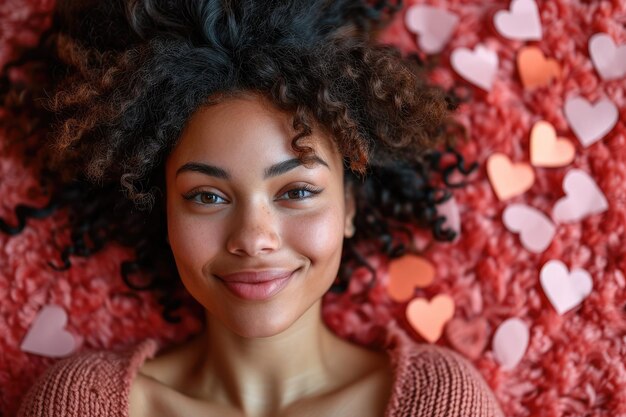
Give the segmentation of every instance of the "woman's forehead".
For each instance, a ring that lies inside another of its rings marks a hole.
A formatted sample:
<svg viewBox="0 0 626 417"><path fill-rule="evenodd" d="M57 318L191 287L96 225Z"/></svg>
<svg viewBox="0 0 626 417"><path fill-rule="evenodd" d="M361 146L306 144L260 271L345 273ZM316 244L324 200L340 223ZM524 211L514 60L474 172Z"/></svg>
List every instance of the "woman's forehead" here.
<svg viewBox="0 0 626 417"><path fill-rule="evenodd" d="M297 153L292 146L293 139L298 133L292 126L292 117L288 112L280 111L263 99L252 96L230 98L200 109L191 117L175 147L168 157L168 163L177 165L171 169L177 170L186 163L208 161L216 165L235 167L265 165L270 166L296 157ZM297 143L301 146L311 147L315 156L326 162L331 171L342 170L343 158L330 136L315 123L311 135L300 138Z"/></svg>

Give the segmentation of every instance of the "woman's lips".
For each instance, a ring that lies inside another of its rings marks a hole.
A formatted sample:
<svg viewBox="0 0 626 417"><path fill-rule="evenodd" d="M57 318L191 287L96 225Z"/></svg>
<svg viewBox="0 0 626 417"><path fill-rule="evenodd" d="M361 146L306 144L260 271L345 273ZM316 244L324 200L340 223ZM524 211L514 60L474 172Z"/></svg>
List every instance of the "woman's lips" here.
<svg viewBox="0 0 626 417"><path fill-rule="evenodd" d="M233 294L243 299L250 300L263 300L271 297L283 289L288 283L292 277L295 271L282 273L271 276L267 275L263 276L246 274L233 274L219 279ZM253 282L244 282L236 281L237 278L247 281ZM275 277L274 280L270 278ZM262 280L269 278L269 280Z"/></svg>

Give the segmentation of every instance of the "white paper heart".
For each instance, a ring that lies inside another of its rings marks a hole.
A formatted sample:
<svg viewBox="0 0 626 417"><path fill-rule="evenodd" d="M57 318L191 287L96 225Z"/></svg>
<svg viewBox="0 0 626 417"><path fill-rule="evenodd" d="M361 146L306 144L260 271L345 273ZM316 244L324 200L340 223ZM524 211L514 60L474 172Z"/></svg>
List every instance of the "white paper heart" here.
<svg viewBox="0 0 626 417"><path fill-rule="evenodd" d="M540 281L545 294L560 316L561 315L577 306L591 293L593 286L592 279L589 273L583 269L575 269L570 273L564 263L558 260L551 260L544 265L540 273Z"/></svg>
<svg viewBox="0 0 626 417"><path fill-rule="evenodd" d="M552 218L556 223L577 222L590 215L601 213L608 209L608 202L602 191L597 185L595 181L586 172L579 169L572 169L566 173L563 182L563 189L567 195L557 201L552 210Z"/></svg>
<svg viewBox="0 0 626 417"><path fill-rule="evenodd" d="M458 205L453 195L452 197L445 202L436 206L437 211L438 215L446 217L446 221L442 225L441 229L451 229L457 233L454 242L456 242L460 237L461 230L460 223L460 215Z"/></svg>
<svg viewBox="0 0 626 417"><path fill-rule="evenodd" d="M510 6L510 11L505 10L499 11L494 15L494 26L501 35L507 38L517 40L540 40L542 37L542 28L538 8L534 0L512 0Z"/></svg>
<svg viewBox="0 0 626 417"><path fill-rule="evenodd" d="M589 39L589 53L592 61L597 71L604 80L618 79L626 75L626 44L617 47L610 35L603 33L596 33Z"/></svg>
<svg viewBox="0 0 626 417"><path fill-rule="evenodd" d="M524 204L511 204L504 209L503 217L503 221L508 230L516 233L520 233L520 240L524 247L528 250L535 253L541 253L550 245L556 232L556 228L548 216L534 208Z"/></svg>
<svg viewBox="0 0 626 417"><path fill-rule="evenodd" d="M442 51L455 30L459 20L457 15L446 10L424 5L416 5L409 8L405 15L405 23L408 29L413 33L418 35L417 43L423 51L428 54L434 54Z"/></svg>
<svg viewBox="0 0 626 417"><path fill-rule="evenodd" d="M46 305L41 309L26 335L20 347L22 351L55 358L67 356L73 353L76 348L76 341L72 334L63 329L67 323L67 315L62 307L55 305Z"/></svg>
<svg viewBox="0 0 626 417"><path fill-rule="evenodd" d="M502 370L511 370L520 362L524 355L528 346L529 338L529 330L526 324L520 318L510 318L503 322L496 331L492 342L493 346L494 357L500 363Z"/></svg>
<svg viewBox="0 0 626 417"><path fill-rule="evenodd" d="M456 48L451 54L451 65L457 73L469 81L487 91L491 89L498 67L498 57L497 53L478 43L473 51L466 48Z"/></svg>
<svg viewBox="0 0 626 417"><path fill-rule="evenodd" d="M587 147L598 141L613 129L618 120L618 110L614 103L607 99L598 100L595 104L591 105L588 101L581 97L575 97L567 100L564 107L564 112L570 126L577 137L583 146Z"/></svg>

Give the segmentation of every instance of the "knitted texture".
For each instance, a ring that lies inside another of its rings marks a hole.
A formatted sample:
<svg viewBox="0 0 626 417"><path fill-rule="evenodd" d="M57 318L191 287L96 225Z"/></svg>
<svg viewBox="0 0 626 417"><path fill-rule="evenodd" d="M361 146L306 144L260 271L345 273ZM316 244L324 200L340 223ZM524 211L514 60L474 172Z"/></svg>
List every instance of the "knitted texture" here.
<svg viewBox="0 0 626 417"><path fill-rule="evenodd" d="M390 334L385 351L389 354L394 376L392 392L384 417L435 417L442 416L504 417L495 397L482 377L468 361L453 351L441 346L416 343L399 330L393 330ZM39 378L23 399L17 417L77 417L81 416L100 417L128 416L130 386L139 368L147 358L154 357L160 345L156 339L147 339L123 351L84 351L56 363Z"/></svg>
<svg viewBox="0 0 626 417"><path fill-rule="evenodd" d="M36 382L23 399L17 415L21 417L34 416L44 417L63 416L69 417L74 416L107 417L128 416L130 385L138 369L146 359L154 357L158 346L155 339L147 339L123 351L84 351L57 362L46 371Z"/></svg>
<svg viewBox="0 0 626 417"><path fill-rule="evenodd" d="M446 347L415 342L394 325L390 325L386 352L390 355L394 373L393 391L384 417L445 416L482 416L505 417L493 393L477 370L463 357Z"/></svg>

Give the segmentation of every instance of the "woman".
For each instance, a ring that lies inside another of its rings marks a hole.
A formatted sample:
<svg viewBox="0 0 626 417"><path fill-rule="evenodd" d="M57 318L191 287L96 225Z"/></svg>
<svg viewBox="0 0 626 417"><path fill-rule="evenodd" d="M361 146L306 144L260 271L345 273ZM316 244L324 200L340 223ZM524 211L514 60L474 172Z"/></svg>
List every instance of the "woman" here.
<svg viewBox="0 0 626 417"><path fill-rule="evenodd" d="M362 263L361 253L379 250L396 257L406 250L402 223L428 224L440 232L434 213L435 189L421 183L438 158L433 151L450 133L449 106L443 93L425 83L415 62L402 58L394 48L375 45L369 38L385 20L386 8L357 1L189 1L131 0L94 5L94 11L68 2L58 4L56 45L60 60L72 69L58 82L46 106L58 118L47 163L67 189L88 182L95 185L82 193L73 227L92 225L88 237L94 251L112 239L137 247L139 265L161 270L162 276L143 286L131 281L131 267L122 272L130 288L170 290L174 275L205 312L206 326L200 334L180 346L158 352L156 341L149 338L126 352L83 352L53 365L24 398L18 415L237 416L405 416L446 415L501 416L501 411L486 383L469 363L448 349L416 343L392 327L386 348L376 351L346 341L331 333L321 319L321 297L331 288L345 289L354 263ZM76 237L75 248L90 246ZM164 313L171 319L171 301Z"/></svg>

